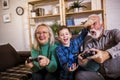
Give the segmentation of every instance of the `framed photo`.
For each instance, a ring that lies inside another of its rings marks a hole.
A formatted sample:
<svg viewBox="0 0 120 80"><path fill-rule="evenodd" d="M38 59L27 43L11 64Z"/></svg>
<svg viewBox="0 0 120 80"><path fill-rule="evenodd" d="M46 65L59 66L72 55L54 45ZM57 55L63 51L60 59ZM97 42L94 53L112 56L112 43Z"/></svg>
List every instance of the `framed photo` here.
<svg viewBox="0 0 120 80"><path fill-rule="evenodd" d="M2 0L2 8L4 9L8 9L9 7L9 0Z"/></svg>
<svg viewBox="0 0 120 80"><path fill-rule="evenodd" d="M3 15L3 22L7 23L11 21L10 14L7 14Z"/></svg>

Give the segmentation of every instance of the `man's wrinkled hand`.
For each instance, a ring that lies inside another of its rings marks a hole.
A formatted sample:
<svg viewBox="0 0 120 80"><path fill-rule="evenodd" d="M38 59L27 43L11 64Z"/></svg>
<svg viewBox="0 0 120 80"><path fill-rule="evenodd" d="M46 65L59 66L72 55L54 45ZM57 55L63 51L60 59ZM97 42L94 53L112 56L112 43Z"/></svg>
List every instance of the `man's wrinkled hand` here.
<svg viewBox="0 0 120 80"><path fill-rule="evenodd" d="M87 28L88 28L96 22L95 20L89 19L84 23L84 27Z"/></svg>
<svg viewBox="0 0 120 80"><path fill-rule="evenodd" d="M104 62L110 58L110 54L106 51L104 51L92 48L93 49L89 49L92 51L96 51L96 54L94 56L88 57L99 63L103 63Z"/></svg>

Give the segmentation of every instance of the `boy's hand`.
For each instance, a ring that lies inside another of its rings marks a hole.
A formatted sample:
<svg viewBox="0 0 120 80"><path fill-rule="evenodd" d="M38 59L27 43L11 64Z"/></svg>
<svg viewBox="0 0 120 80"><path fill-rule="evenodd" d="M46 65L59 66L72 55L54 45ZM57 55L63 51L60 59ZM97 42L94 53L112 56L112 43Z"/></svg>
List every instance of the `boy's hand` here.
<svg viewBox="0 0 120 80"><path fill-rule="evenodd" d="M75 71L78 67L78 66L75 62L74 64L73 62L72 67L68 68L68 69L70 72Z"/></svg>

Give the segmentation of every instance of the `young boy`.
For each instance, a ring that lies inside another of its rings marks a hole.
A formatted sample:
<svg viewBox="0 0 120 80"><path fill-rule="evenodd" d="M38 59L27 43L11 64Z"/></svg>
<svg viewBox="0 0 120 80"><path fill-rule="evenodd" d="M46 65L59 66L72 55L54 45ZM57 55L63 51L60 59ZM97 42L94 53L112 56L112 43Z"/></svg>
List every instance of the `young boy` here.
<svg viewBox="0 0 120 80"><path fill-rule="evenodd" d="M76 60L77 62L77 56L74 55L76 55L80 53L81 53L80 47L83 42L83 41L86 36L88 32L87 28L82 29L82 30L81 34L77 37L75 39L71 40L72 36L71 32L70 32L69 28L68 28L65 26L60 26L57 33L58 33L58 39L60 42L61 43L56 50L59 61L62 69L60 73L60 80L74 80L73 77L74 72L78 67Z"/></svg>

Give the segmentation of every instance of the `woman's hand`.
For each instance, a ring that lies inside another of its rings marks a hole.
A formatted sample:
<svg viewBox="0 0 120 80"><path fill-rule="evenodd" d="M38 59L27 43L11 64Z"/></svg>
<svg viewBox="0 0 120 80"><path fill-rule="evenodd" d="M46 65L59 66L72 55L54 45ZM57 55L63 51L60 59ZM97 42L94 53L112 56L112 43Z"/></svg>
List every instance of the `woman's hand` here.
<svg viewBox="0 0 120 80"><path fill-rule="evenodd" d="M37 56L41 58L38 62L40 66L45 67L43 66L47 66L50 62L50 61L47 57L40 55L41 56Z"/></svg>
<svg viewBox="0 0 120 80"><path fill-rule="evenodd" d="M25 62L25 66L29 68L32 68L33 66L33 62L29 62L28 64L27 59ZM32 57L29 57L30 60Z"/></svg>

